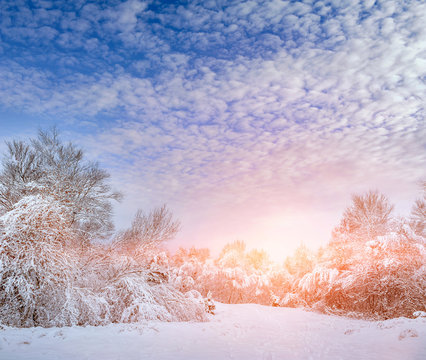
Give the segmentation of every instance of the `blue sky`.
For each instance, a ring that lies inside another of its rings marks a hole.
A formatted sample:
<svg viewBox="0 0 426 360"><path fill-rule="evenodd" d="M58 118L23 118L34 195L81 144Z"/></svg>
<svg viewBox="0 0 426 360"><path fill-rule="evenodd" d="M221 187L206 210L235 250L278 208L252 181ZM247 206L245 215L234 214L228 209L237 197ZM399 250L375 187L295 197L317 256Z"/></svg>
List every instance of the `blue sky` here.
<svg viewBox="0 0 426 360"><path fill-rule="evenodd" d="M325 243L353 193L379 188L395 202L400 213L407 213L419 190L417 182L425 177L426 29L426 6L423 1L338 1L131 1L0 1L0 139L33 136L38 127L58 126L64 137L82 146L90 159L97 160L111 172L114 185L125 193L126 199L115 208L118 228L128 225L137 208L148 209L166 202L183 224L182 231L173 246L193 244L218 248L228 241L243 239L251 246L263 247L276 254L290 251L302 241L313 247Z"/></svg>

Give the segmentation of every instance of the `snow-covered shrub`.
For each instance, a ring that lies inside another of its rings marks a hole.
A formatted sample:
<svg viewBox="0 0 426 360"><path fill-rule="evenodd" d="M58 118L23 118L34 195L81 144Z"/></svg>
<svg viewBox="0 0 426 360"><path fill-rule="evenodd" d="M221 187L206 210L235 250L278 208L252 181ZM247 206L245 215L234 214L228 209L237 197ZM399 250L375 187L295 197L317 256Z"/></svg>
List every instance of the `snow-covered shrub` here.
<svg viewBox="0 0 426 360"><path fill-rule="evenodd" d="M403 237L399 234L389 234L388 236L380 237L375 241L367 244L365 251L369 259L363 269L357 268L358 275L368 276L364 282L364 286L370 290L368 294L361 288L359 292L361 296L356 300L356 304L363 308L367 305L367 310L370 314L384 318L400 316L412 317L415 311L426 311L426 253L425 244ZM350 289L351 286L357 287L359 283L355 282L347 285Z"/></svg>
<svg viewBox="0 0 426 360"><path fill-rule="evenodd" d="M185 286L170 268L168 254L162 249L162 243L173 237L179 227L179 223L172 218L170 211L163 206L145 215L141 211L137 213L130 229L118 235L112 247L119 260L112 263L117 265L121 263L121 268L112 272L116 275L109 279L105 279L106 283L114 282L118 285L108 292L107 297L112 303L121 304L114 307L119 311L126 309L123 314L124 318L118 321L133 321L131 319L145 320L152 319L171 321L205 320L204 300L187 295L187 291L192 290L192 286ZM118 297L119 300L115 301L113 297Z"/></svg>
<svg viewBox="0 0 426 360"><path fill-rule="evenodd" d="M75 261L77 255L71 250L75 236L70 229L69 218L65 208L53 198L37 195L24 197L12 209L0 218L2 232L0 239L0 321L7 325L20 326L59 326L69 324L73 313L67 306L69 297L67 295L78 273Z"/></svg>
<svg viewBox="0 0 426 360"><path fill-rule="evenodd" d="M215 300L226 303L252 303L271 304L271 289L278 293L277 289L285 286L282 281L281 274L268 258L264 251L252 250L246 254L244 242L238 241L225 246L218 258L213 260L208 258L206 251L194 249L180 249L174 256L170 265L170 280L182 291L187 291L194 288L205 297L210 292Z"/></svg>
<svg viewBox="0 0 426 360"><path fill-rule="evenodd" d="M159 267L161 256L157 256L155 264L148 261L140 261L141 253L135 258L123 253L112 246L90 245L82 253L79 241L70 223L68 209L51 196L31 195L24 198L17 203L12 210L0 217L0 322L8 325L22 327L37 326L101 325L113 322L133 322L147 320L176 321L201 320L205 318L204 301L187 297L170 283Z"/></svg>
<svg viewBox="0 0 426 360"><path fill-rule="evenodd" d="M252 250L246 253L246 247L244 242L236 241L225 246L218 257L213 263L217 266L216 270L209 275L213 280L209 288L212 291L213 297L219 301L229 303L253 303L270 304L271 288L270 274L272 273L273 265L264 251Z"/></svg>
<svg viewBox="0 0 426 360"><path fill-rule="evenodd" d="M295 293L286 293L283 298L278 302L279 306L286 307L290 307L294 308L299 307L304 307L308 305L305 301L299 294Z"/></svg>
<svg viewBox="0 0 426 360"><path fill-rule="evenodd" d="M317 289L308 293L315 296L307 299L312 302L320 300L324 301L328 309L338 312L362 314L367 317L384 319L401 316L412 317L415 311L425 311L426 285L426 254L424 243L406 237L399 233L390 233L389 235L378 237L374 240L367 242L360 252L359 261L353 264L349 269L333 274L333 281L327 281L325 285L317 282L310 283L305 280L302 284L311 289ZM309 279L315 279L315 273Z"/></svg>
<svg viewBox="0 0 426 360"><path fill-rule="evenodd" d="M281 300L285 295L292 292L293 287L294 277L288 273L287 269L283 267L277 266L273 266L267 273L269 284L268 288L270 295L269 304L276 306L280 306Z"/></svg>
<svg viewBox="0 0 426 360"><path fill-rule="evenodd" d="M286 258L285 263L285 267L289 274L293 275L297 278L301 277L312 270L315 264L315 259L314 252L309 249L302 243L295 251L294 255Z"/></svg>
<svg viewBox="0 0 426 360"><path fill-rule="evenodd" d="M337 278L338 278L339 272L336 268L327 268L319 265L311 272L306 274L298 281L296 286L297 292L308 304L314 304L322 300L328 294Z"/></svg>
<svg viewBox="0 0 426 360"><path fill-rule="evenodd" d="M120 254L112 254L103 262L93 267L97 270L96 277L99 283L98 291L109 305L110 311L110 322L136 322L146 320L177 321L205 320L203 302L187 297L177 289L164 277L162 272L154 271L130 257Z"/></svg>
<svg viewBox="0 0 426 360"><path fill-rule="evenodd" d="M296 262L287 260L286 265L296 278L291 291L305 301L309 307L323 311L382 319L400 316L412 317L415 311L425 311L426 295L426 261L425 240L420 229L422 225L422 206L416 205L416 217L408 221L392 218L392 206L383 195L376 192L370 192L362 196L353 196L353 204L347 208L340 224L334 231L330 243L317 254L315 267L304 274L300 271L295 272L291 265Z"/></svg>

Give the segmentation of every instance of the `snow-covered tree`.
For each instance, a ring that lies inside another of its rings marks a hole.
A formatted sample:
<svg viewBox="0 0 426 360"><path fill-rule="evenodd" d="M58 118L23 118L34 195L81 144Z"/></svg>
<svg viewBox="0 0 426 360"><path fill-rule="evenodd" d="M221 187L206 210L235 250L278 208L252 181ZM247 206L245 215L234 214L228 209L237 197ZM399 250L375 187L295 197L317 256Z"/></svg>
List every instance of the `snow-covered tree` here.
<svg viewBox="0 0 426 360"><path fill-rule="evenodd" d="M271 278L275 279L275 284L279 284L279 277L276 270L272 271L272 263L264 251L252 250L246 253L246 244L240 240L226 245L216 259L205 258L206 251L200 251L180 249L175 256L171 268L171 280L183 291L187 291L192 288L205 296L210 292L215 300L227 303L254 303L271 304Z"/></svg>
<svg viewBox="0 0 426 360"><path fill-rule="evenodd" d="M286 258L285 262L285 266L288 272L298 278L301 277L312 270L314 266L315 257L314 252L308 249L306 245L302 243L298 246L293 255Z"/></svg>
<svg viewBox="0 0 426 360"><path fill-rule="evenodd" d="M216 261L218 265L222 268L229 267L236 267L242 265L243 260L244 261L246 246L245 242L238 240L231 243L225 245Z"/></svg>
<svg viewBox="0 0 426 360"><path fill-rule="evenodd" d="M153 210L146 215L142 210L138 210L134 218L130 228L117 234L114 240L115 247L128 254L134 256L139 255L143 258L147 258L149 253L158 252L158 248L162 246L166 242L172 239L179 231L180 225L179 221L175 220L170 210L164 205L161 207Z"/></svg>
<svg viewBox="0 0 426 360"><path fill-rule="evenodd" d="M180 247L176 252L173 257L173 260L174 264L177 264L181 265L188 262L193 260L197 260L201 262L201 263L205 263L210 257L210 250L207 248L195 248L193 245L191 248L187 249L183 247Z"/></svg>
<svg viewBox="0 0 426 360"><path fill-rule="evenodd" d="M393 207L385 196L375 191L370 191L362 195L352 195L352 204L345 210L339 226L334 232L334 238L343 238L347 240L365 242L372 240L377 236L381 236L385 234L389 231L391 224Z"/></svg>
<svg viewBox="0 0 426 360"><path fill-rule="evenodd" d="M332 285L331 291L327 293L325 300L330 307L347 312L354 312L375 318L390 318L400 316L412 317L415 311L425 311L426 287L426 252L424 243L419 243L413 238L409 239L397 233L391 233L366 243L362 251L363 260L356 263L347 271L341 272Z"/></svg>
<svg viewBox="0 0 426 360"><path fill-rule="evenodd" d="M113 191L108 183L109 174L96 163L85 161L83 155L83 151L70 143L63 145L55 128L50 131L39 131L38 137L29 141L15 140L7 143L8 150L3 159L3 168L0 174L0 214L10 211L19 200L26 196L39 194L50 196L69 209L71 224L77 231L82 241L88 241L94 238L99 238L110 234L113 228L111 219L112 211L111 201L120 199L122 195Z"/></svg>
<svg viewBox="0 0 426 360"><path fill-rule="evenodd" d="M346 242L339 243L334 240L324 249L314 269L295 281L292 291L295 296L285 298L280 304L288 307L287 299L292 304L296 300L296 304L307 306L321 311L379 319L383 319L401 316L412 317L415 311L425 311L426 287L426 252L424 239L413 232L411 227L403 222L398 225L394 224L393 228L398 231L390 231L386 234L364 243L355 242L354 246Z"/></svg>
<svg viewBox="0 0 426 360"><path fill-rule="evenodd" d="M268 254L263 250L253 249L247 253L245 257L248 266L251 267L256 270L261 271L266 270L271 264L271 259L270 261Z"/></svg>
<svg viewBox="0 0 426 360"><path fill-rule="evenodd" d="M422 181L421 185L423 193L421 198L416 200L411 212L410 221L411 226L416 234L426 239L426 181Z"/></svg>

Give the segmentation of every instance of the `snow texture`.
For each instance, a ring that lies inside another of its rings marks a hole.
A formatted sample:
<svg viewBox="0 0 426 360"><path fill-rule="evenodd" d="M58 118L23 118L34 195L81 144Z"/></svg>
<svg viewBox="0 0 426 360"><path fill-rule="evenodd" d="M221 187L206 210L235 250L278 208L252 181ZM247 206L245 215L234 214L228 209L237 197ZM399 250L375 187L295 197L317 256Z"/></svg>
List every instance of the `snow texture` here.
<svg viewBox="0 0 426 360"><path fill-rule="evenodd" d="M269 307L253 304L226 305L218 303L215 316L211 315L211 322L174 322L170 323L151 321L138 324L112 324L100 327L28 328L21 329L6 327L0 330L0 360L41 359L45 360L124 359L129 360L138 359L242 359L246 360L257 359L375 359L403 359L410 360L423 359L426 352L426 320L423 316L416 319L398 318L378 322L351 319L309 312L299 309Z"/></svg>

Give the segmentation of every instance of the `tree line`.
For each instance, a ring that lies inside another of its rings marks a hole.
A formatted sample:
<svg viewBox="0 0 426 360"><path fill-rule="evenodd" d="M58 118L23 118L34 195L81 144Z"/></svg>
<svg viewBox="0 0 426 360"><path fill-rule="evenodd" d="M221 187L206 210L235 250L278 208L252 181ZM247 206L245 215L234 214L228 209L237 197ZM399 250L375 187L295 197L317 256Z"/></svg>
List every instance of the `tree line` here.
<svg viewBox="0 0 426 360"><path fill-rule="evenodd" d="M129 229L119 232L113 231L112 204L123 196L109 186L109 174L96 163L86 161L82 150L71 143L63 144L57 131L40 131L36 139L8 141L0 177L0 323L18 327L39 326L98 325L154 319L166 321L187 320L206 321L206 313L212 311L211 298L226 303L244 303L251 302L275 306L302 307L322 312L376 319L383 319L401 316L414 317L426 312L426 253L425 248L426 182L421 183L422 193L408 218L395 217L393 206L385 196L376 191L353 196L351 205L346 208L339 224L333 231L330 242L315 252L302 245L281 264L273 263L263 250L247 250L244 242L238 241L226 245L217 257L212 258L208 249L197 248L181 249L172 255L163 247L164 243L173 238L179 229L179 223L165 206L148 212L138 210Z"/></svg>

